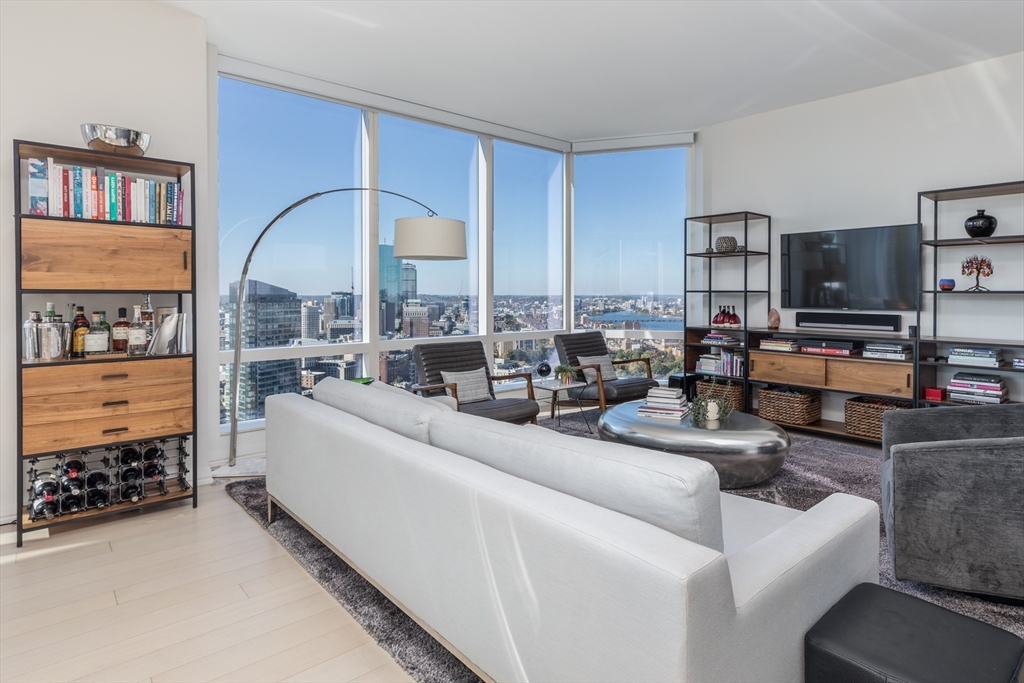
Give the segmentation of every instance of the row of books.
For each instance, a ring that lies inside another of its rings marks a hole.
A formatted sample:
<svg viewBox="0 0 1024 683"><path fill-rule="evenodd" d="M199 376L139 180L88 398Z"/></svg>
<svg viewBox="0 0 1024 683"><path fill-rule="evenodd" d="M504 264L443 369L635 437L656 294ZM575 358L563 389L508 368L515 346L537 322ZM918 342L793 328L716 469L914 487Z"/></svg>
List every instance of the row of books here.
<svg viewBox="0 0 1024 683"><path fill-rule="evenodd" d="M889 360L897 360L904 361L912 359L913 345L909 343L895 342L889 343L873 342L869 342L865 344L862 354L864 358L871 358Z"/></svg>
<svg viewBox="0 0 1024 683"><path fill-rule="evenodd" d="M696 368L698 373L733 376L743 376L745 367L745 355L742 351L736 352L727 351L723 349L719 354L704 354L699 357Z"/></svg>
<svg viewBox="0 0 1024 683"><path fill-rule="evenodd" d="M977 374L966 372L959 372L954 374L947 388L948 399L950 402L971 404L996 404L1008 402L1008 390L1002 377L994 375Z"/></svg>
<svg viewBox="0 0 1024 683"><path fill-rule="evenodd" d="M981 367L999 367L1002 362L1002 353L1000 349L982 348L958 347L952 347L949 352L948 361L950 363L973 365Z"/></svg>
<svg viewBox="0 0 1024 683"><path fill-rule="evenodd" d="M1012 358L1012 367L1015 369L1020 369L1024 370L1024 358Z"/></svg>
<svg viewBox="0 0 1024 683"><path fill-rule="evenodd" d="M702 343L713 346L737 346L741 345L740 340L723 333L717 332L713 332L708 334L702 339Z"/></svg>
<svg viewBox="0 0 1024 683"><path fill-rule="evenodd" d="M826 340L804 339L797 342L800 344L800 352L809 354L843 356L861 355L863 342L856 340Z"/></svg>
<svg viewBox="0 0 1024 683"><path fill-rule="evenodd" d="M680 421L689 413L690 408L682 390L677 388L656 387L649 390L645 404L637 408L637 416L663 420Z"/></svg>
<svg viewBox="0 0 1024 683"><path fill-rule="evenodd" d="M91 168L78 166L66 167L54 163L52 157L45 160L32 158L28 160L29 211L30 215L143 223L158 225L184 225L184 195L181 182L159 182L150 179L130 177L126 174L106 171L103 167Z"/></svg>

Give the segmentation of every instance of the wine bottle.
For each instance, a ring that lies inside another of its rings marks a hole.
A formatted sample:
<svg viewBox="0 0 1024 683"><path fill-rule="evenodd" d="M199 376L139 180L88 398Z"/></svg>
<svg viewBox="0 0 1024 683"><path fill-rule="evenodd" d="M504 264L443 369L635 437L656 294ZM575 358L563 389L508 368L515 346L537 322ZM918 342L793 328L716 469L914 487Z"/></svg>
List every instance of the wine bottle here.
<svg viewBox="0 0 1024 683"><path fill-rule="evenodd" d="M88 472L86 479L86 484L89 489L101 490L105 490L109 484L109 477L106 472L99 470L93 470Z"/></svg>
<svg viewBox="0 0 1024 683"><path fill-rule="evenodd" d="M144 477L148 480L159 481L164 475L164 469L162 465L158 463L149 463L144 468Z"/></svg>
<svg viewBox="0 0 1024 683"><path fill-rule="evenodd" d="M121 501L129 501L133 503L140 501L141 496L141 485L137 483L126 483L121 485Z"/></svg>
<svg viewBox="0 0 1024 683"><path fill-rule="evenodd" d="M142 469L136 466L137 467L126 467L122 469L120 476L120 481L123 483L137 483L142 477Z"/></svg>
<svg viewBox="0 0 1024 683"><path fill-rule="evenodd" d="M38 475L32 482L32 491L33 497L53 497L59 492L59 485L55 474L47 472Z"/></svg>
<svg viewBox="0 0 1024 683"><path fill-rule="evenodd" d="M118 460L120 466L125 467L136 466L141 463L141 455L138 449L134 446L122 446L119 451Z"/></svg>
<svg viewBox="0 0 1024 683"><path fill-rule="evenodd" d="M58 504L52 496L48 496L44 498L37 498L33 500L30 510L30 520L35 521L41 518L48 520L52 520L58 511Z"/></svg>
<svg viewBox="0 0 1024 683"><path fill-rule="evenodd" d="M88 507L93 508L101 508L106 506L109 502L109 496L106 491L98 489L89 489L86 494L86 499Z"/></svg>
<svg viewBox="0 0 1024 683"><path fill-rule="evenodd" d="M62 513L74 513L83 510L85 505L85 499L83 495L79 494L75 494L73 495L64 495L61 500L60 507Z"/></svg>
<svg viewBox="0 0 1024 683"><path fill-rule="evenodd" d="M85 487L84 483L81 477L77 476L73 477L65 474L60 476L61 491L66 494L78 495Z"/></svg>
<svg viewBox="0 0 1024 683"><path fill-rule="evenodd" d="M164 452L162 448L154 442L146 442L141 445L144 462L152 462L164 459Z"/></svg>

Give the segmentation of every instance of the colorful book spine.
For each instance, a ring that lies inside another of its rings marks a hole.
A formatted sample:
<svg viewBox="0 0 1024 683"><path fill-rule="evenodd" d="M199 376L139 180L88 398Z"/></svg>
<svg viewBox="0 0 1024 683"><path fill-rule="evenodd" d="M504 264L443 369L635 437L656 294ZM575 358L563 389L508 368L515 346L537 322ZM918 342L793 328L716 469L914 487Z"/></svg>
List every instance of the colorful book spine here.
<svg viewBox="0 0 1024 683"><path fill-rule="evenodd" d="M156 218L157 214L156 209L156 182L151 179L148 183L149 210L150 223L156 223Z"/></svg>
<svg viewBox="0 0 1024 683"><path fill-rule="evenodd" d="M83 218L83 191L82 184L83 178L82 171L82 167L78 166L73 166L73 178L74 206L73 217L78 218Z"/></svg>
<svg viewBox="0 0 1024 683"><path fill-rule="evenodd" d="M117 207L117 181L116 174L110 173L107 178L107 206L108 220L114 221L118 220Z"/></svg>
<svg viewBox="0 0 1024 683"><path fill-rule="evenodd" d="M116 221L124 221L125 219L123 212L124 190L123 175L120 173L116 173L116 196L115 200L116 206Z"/></svg>
<svg viewBox="0 0 1024 683"><path fill-rule="evenodd" d="M47 161L31 158L28 161L28 168L29 214L43 216L48 215L48 174Z"/></svg>
<svg viewBox="0 0 1024 683"><path fill-rule="evenodd" d="M61 191L62 199L62 211L63 217L71 217L73 213L73 209L72 205L73 195L70 169L62 168L62 187Z"/></svg>

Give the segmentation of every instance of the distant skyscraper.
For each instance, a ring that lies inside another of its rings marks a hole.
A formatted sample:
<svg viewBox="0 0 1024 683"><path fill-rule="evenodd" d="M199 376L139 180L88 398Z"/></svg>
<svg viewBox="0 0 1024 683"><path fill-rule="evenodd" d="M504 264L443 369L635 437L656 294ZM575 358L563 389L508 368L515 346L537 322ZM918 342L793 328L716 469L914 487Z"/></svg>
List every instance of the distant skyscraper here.
<svg viewBox="0 0 1024 683"><path fill-rule="evenodd" d="M430 328L429 311L427 307L419 305L410 305L406 304L403 308L402 317L402 331L405 336L410 337L419 338L428 337Z"/></svg>
<svg viewBox="0 0 1024 683"><path fill-rule="evenodd" d="M312 305L302 305L301 332L302 339L318 339L320 332L320 309Z"/></svg>
<svg viewBox="0 0 1024 683"><path fill-rule="evenodd" d="M268 347L288 345L302 334L302 305L297 295L289 290L255 280L248 280L247 284L246 303L243 319L242 348ZM264 418L264 401L267 396L283 393L301 393L299 359L284 359L243 363L240 375L238 420L254 420ZM230 284L229 307L230 311L229 324L233 325L238 298L238 282Z"/></svg>
<svg viewBox="0 0 1024 683"><path fill-rule="evenodd" d="M382 291L382 300L399 303L401 292L402 261L393 257L394 245L380 244L379 249L379 286Z"/></svg>
<svg viewBox="0 0 1024 683"><path fill-rule="evenodd" d="M417 270L415 264L409 263L402 263L401 270L401 297L403 301L413 300L417 299Z"/></svg>

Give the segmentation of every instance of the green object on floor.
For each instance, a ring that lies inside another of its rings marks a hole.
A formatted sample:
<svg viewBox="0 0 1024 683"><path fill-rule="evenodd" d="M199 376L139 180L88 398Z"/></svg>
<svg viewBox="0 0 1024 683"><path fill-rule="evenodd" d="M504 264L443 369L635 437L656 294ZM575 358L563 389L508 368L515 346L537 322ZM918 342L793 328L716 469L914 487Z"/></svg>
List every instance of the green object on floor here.
<svg viewBox="0 0 1024 683"><path fill-rule="evenodd" d="M354 378L348 381L368 385L374 382L374 378L370 377L364 377L360 378Z"/></svg>

